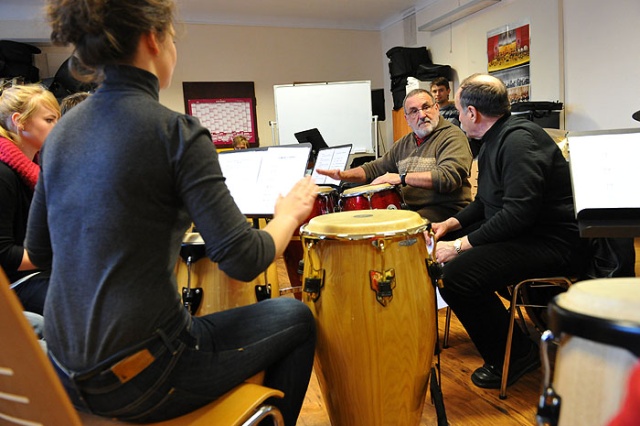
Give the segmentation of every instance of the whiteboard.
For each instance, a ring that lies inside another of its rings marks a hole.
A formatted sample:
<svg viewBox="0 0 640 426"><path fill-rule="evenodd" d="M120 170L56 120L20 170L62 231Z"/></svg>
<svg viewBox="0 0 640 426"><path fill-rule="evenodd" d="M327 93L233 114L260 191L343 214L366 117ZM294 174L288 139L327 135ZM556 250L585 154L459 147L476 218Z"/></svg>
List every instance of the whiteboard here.
<svg viewBox="0 0 640 426"><path fill-rule="evenodd" d="M293 134L298 132L314 128L318 129L329 147L352 144L352 153L374 153L372 117L371 86L371 81L356 81L354 82L338 82L280 85L274 86L274 95L276 115L276 124L278 131L278 143L282 145L298 143Z"/></svg>

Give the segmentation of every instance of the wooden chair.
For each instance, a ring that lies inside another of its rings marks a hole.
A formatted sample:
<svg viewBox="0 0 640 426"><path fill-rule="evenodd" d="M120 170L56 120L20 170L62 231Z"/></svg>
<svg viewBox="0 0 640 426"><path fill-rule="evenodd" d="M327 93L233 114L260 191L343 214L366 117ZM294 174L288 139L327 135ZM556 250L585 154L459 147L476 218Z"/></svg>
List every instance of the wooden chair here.
<svg viewBox="0 0 640 426"><path fill-rule="evenodd" d="M54 370L23 313L21 304L9 286L8 278L0 268L0 341L4 342L0 351L0 424L38 426L36 425L67 426L98 425L122 425L131 424L76 412ZM263 404L268 397L284 397L283 392L252 383L243 383L215 401L193 412L174 419L153 424L160 426L204 426L217 425L221 426L256 425L266 417L271 416L277 426L284 424L280 411L275 407Z"/></svg>
<svg viewBox="0 0 640 426"><path fill-rule="evenodd" d="M507 385L513 334L515 323L515 316L517 312L524 326L523 329L527 329L524 323L524 318L520 310L522 308L538 308L545 309L546 305L528 303L526 299L522 297L523 291L527 292L534 291L541 288L558 287L564 291L568 289L570 285L577 281L577 277L562 277L547 277L526 279L509 288L511 298L509 310L510 312L510 320L506 343L501 382L500 393L499 395L500 399L506 399L506 393Z"/></svg>

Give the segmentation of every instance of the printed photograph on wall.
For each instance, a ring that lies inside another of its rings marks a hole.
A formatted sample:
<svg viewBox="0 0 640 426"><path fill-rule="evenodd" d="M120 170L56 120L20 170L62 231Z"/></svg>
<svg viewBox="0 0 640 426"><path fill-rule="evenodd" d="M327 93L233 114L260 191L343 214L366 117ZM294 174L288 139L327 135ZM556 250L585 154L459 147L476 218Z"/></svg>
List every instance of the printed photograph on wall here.
<svg viewBox="0 0 640 426"><path fill-rule="evenodd" d="M509 25L487 32L488 73L503 81L507 87L511 103L526 102L530 100L530 23L522 23Z"/></svg>

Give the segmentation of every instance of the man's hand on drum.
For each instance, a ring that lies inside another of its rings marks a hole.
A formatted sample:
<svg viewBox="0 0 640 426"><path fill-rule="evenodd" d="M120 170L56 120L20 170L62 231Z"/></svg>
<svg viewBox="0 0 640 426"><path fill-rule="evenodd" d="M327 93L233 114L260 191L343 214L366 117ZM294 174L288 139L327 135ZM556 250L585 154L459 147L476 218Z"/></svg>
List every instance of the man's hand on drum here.
<svg viewBox="0 0 640 426"><path fill-rule="evenodd" d="M425 232L424 234L428 247L435 243L430 240L434 239L438 243L436 247L436 260L440 263L445 263L457 255L452 242L444 241L440 242L440 239L449 232L457 230L461 228L461 226L458 220L453 218L450 218L442 222L435 222L431 224L432 236L429 232Z"/></svg>
<svg viewBox="0 0 640 426"><path fill-rule="evenodd" d="M436 262L443 264L454 258L457 254L452 241L442 241L437 244L436 249Z"/></svg>
<svg viewBox="0 0 640 426"><path fill-rule="evenodd" d="M379 176L372 181L371 184L378 184L387 183L393 185L400 185L401 183L401 179L399 174L397 173L390 173L388 172L384 174L380 176Z"/></svg>
<svg viewBox="0 0 640 426"><path fill-rule="evenodd" d="M341 174L341 170L337 169L317 169L315 170L318 174L326 176L338 181L342 180Z"/></svg>
<svg viewBox="0 0 640 426"><path fill-rule="evenodd" d="M276 202L274 213L274 217L289 217L293 218L297 226L301 224L310 215L319 189L312 178L307 176L296 183L285 197L279 196Z"/></svg>

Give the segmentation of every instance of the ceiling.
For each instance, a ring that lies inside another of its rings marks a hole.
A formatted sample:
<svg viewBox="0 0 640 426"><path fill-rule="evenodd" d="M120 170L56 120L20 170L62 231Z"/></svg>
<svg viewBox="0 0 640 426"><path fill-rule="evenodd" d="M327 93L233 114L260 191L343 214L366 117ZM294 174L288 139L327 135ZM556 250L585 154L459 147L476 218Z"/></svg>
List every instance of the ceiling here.
<svg viewBox="0 0 640 426"><path fill-rule="evenodd" d="M423 8L436 0L256 0L176 0L178 7L178 21L197 23L289 27L371 30L381 30ZM0 20L19 20L32 19L40 14L46 0L2 0L0 7Z"/></svg>

